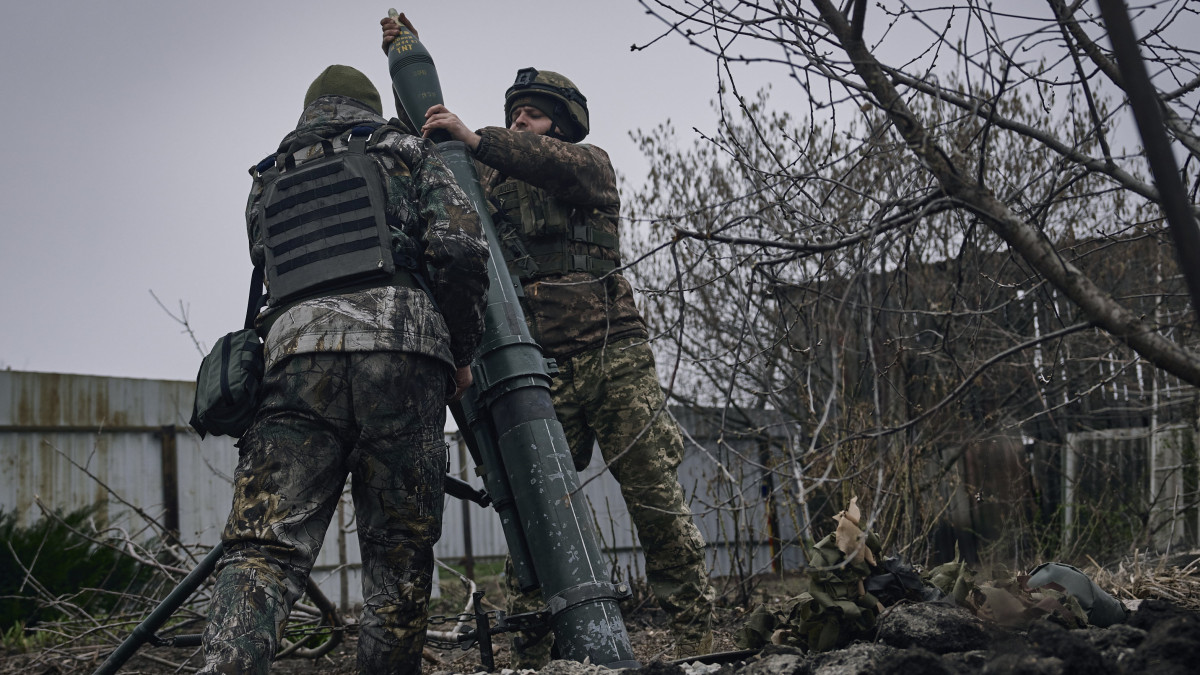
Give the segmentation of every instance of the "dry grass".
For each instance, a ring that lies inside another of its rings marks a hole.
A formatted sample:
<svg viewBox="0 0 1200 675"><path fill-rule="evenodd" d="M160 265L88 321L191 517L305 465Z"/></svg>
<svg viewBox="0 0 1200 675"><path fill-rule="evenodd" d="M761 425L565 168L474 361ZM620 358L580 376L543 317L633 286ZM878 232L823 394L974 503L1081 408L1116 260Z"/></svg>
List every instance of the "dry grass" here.
<svg viewBox="0 0 1200 675"><path fill-rule="evenodd" d="M1095 583L1121 601L1134 601L1152 598L1165 600L1181 608L1200 612L1200 550L1187 554L1166 557L1153 557L1136 551L1132 556L1113 567L1102 567L1094 562L1083 570Z"/></svg>
<svg viewBox="0 0 1200 675"><path fill-rule="evenodd" d="M1165 558L1136 553L1117 564L1104 567L1094 563L1080 568L1098 585L1130 607L1145 599L1160 599L1187 610L1200 612L1200 551ZM59 635L60 644L21 654L0 650L0 675L44 675L74 673L91 673L113 646L77 645L80 636ZM664 627L665 619L652 603L636 609L627 621L637 657L648 662L663 657L669 647L669 637ZM142 675L165 675L169 673L190 672L196 662L194 650L144 647L138 657L122 671ZM318 672L342 674L354 672L353 640L318 664L302 660L288 659L277 663L272 672L288 674ZM753 593L753 602L778 602L795 593L795 577L760 577ZM727 599L726 605L719 614L718 651L734 650L733 633L740 627L744 612ZM437 653L426 667L430 672L454 668L455 672L472 670L469 664L478 663L478 657L470 652ZM497 666L507 663L507 640L497 640Z"/></svg>

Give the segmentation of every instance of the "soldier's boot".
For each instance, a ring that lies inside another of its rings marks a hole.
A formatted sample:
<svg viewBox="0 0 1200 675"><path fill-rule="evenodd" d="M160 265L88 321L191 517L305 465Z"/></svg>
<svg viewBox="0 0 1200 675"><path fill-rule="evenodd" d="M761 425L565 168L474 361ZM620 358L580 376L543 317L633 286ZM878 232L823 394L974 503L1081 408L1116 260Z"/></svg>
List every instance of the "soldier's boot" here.
<svg viewBox="0 0 1200 675"><path fill-rule="evenodd" d="M714 619L715 591L708 581L707 572L702 560L693 563L650 572L651 585L660 606L670 617L670 630L675 646L674 653L676 659L705 655L712 652L713 644L712 624Z"/></svg>
<svg viewBox="0 0 1200 675"><path fill-rule="evenodd" d="M675 640L674 660L703 656L712 653L713 645L713 634L711 630L707 630L703 634L699 635L677 636Z"/></svg>
<svg viewBox="0 0 1200 675"><path fill-rule="evenodd" d="M711 654L713 647L713 602L711 588L707 588L691 596L687 605L674 604L671 608L675 611L670 623L670 629L675 646L674 655L675 660ZM672 599L678 602L681 594L677 594ZM684 589L695 587L691 585L685 585Z"/></svg>

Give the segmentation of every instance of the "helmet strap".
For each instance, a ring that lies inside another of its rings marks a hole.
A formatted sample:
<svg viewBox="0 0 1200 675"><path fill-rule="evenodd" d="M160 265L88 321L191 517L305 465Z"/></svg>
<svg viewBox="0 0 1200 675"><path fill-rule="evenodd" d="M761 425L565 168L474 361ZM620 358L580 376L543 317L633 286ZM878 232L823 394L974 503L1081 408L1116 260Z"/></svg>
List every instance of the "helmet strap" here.
<svg viewBox="0 0 1200 675"><path fill-rule="evenodd" d="M571 142L565 130L570 129L574 129L575 126L569 112L564 104L556 101L554 111L551 116L552 124L549 135L560 140Z"/></svg>

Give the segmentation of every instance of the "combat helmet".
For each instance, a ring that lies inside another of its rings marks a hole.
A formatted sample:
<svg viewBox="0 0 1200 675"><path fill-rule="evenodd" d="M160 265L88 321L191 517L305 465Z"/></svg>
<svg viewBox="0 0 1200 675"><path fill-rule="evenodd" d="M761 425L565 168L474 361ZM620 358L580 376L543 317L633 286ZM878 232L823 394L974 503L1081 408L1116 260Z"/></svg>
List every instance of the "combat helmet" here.
<svg viewBox="0 0 1200 675"><path fill-rule="evenodd" d="M513 85L505 93L505 127L511 126L512 121L511 110L517 105L533 105L547 114L555 124L551 131L556 127L562 131L562 140L578 142L585 138L590 130L587 100L571 80L556 72L535 69L531 67L519 70Z"/></svg>

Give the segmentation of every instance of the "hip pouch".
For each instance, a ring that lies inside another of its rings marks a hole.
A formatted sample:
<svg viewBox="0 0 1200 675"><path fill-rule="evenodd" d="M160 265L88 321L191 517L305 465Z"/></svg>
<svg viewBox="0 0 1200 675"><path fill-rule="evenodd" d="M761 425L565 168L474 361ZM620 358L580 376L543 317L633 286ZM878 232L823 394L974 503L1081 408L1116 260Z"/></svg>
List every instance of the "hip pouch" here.
<svg viewBox="0 0 1200 675"><path fill-rule="evenodd" d="M189 423L203 439L207 433L240 437L250 426L258 406L259 391L264 371L263 344L254 329L244 329L229 333L218 340L210 352L202 361L197 376L193 413Z"/></svg>
<svg viewBox="0 0 1200 675"><path fill-rule="evenodd" d="M251 425L258 407L260 391L264 373L264 354L262 342L252 325L263 299L262 286L264 275L261 268L255 267L251 275L244 329L229 333L219 339L201 363L197 376L192 416L189 423L202 439L208 434L241 437Z"/></svg>

